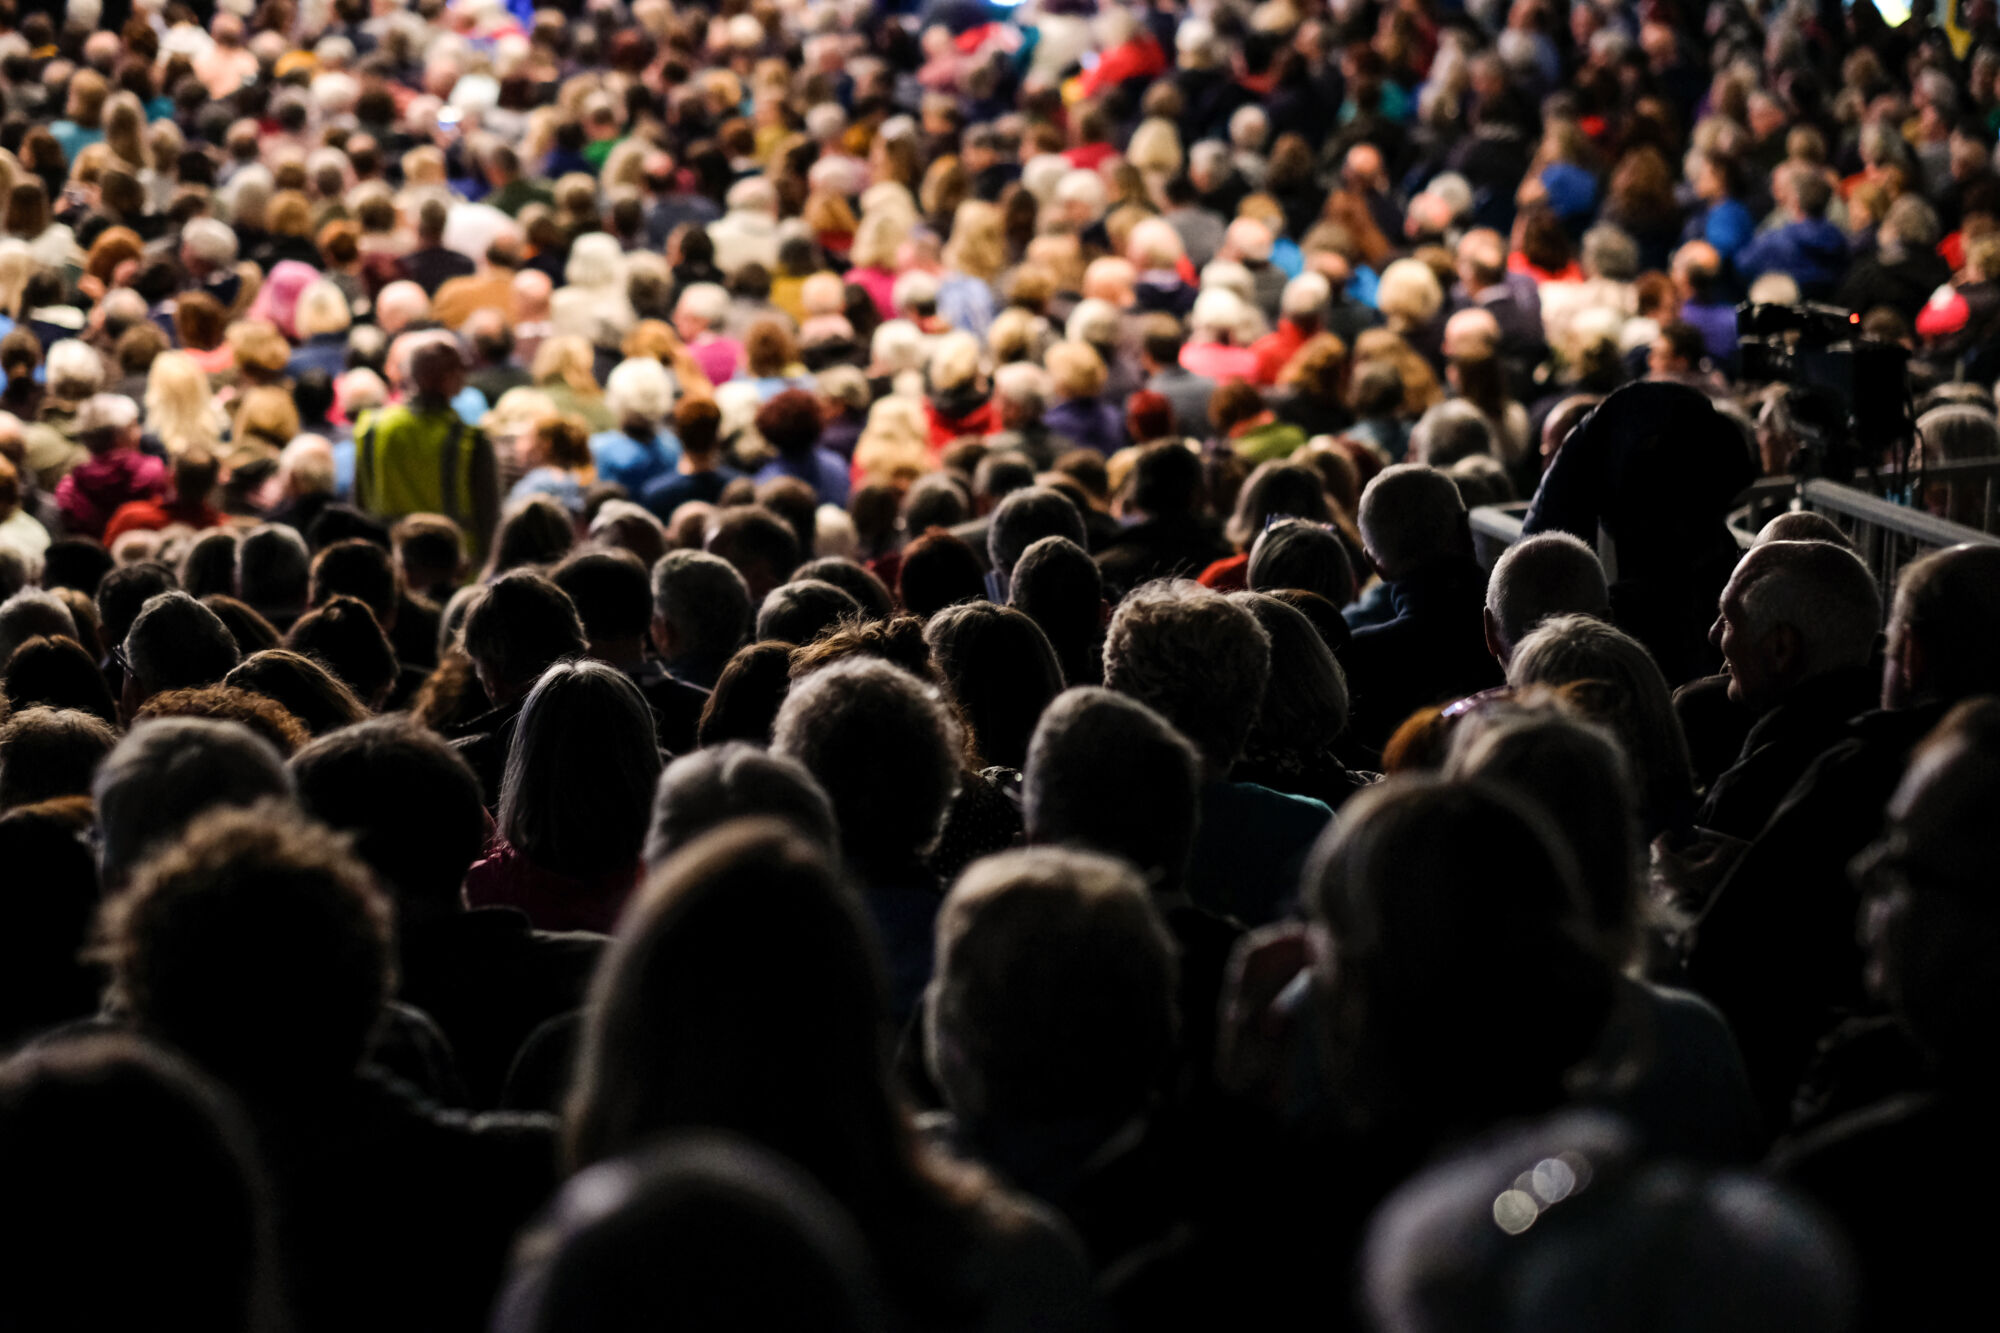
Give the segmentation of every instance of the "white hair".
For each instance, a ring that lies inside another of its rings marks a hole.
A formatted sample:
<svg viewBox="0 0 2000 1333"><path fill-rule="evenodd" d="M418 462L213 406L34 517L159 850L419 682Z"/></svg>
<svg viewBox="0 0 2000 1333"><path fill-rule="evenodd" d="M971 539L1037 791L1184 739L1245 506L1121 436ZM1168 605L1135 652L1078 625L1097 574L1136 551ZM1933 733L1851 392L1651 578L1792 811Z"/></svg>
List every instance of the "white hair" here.
<svg viewBox="0 0 2000 1333"><path fill-rule="evenodd" d="M1121 317L1119 310L1109 302L1101 299L1086 299L1077 304L1065 326L1065 339L1072 341L1084 342L1097 346L1107 346L1117 342L1120 329Z"/></svg>
<svg viewBox="0 0 2000 1333"><path fill-rule="evenodd" d="M1280 300L1280 314L1290 317L1317 315L1331 299L1331 285L1325 276L1316 272L1307 272L1289 281L1283 289Z"/></svg>
<svg viewBox="0 0 2000 1333"><path fill-rule="evenodd" d="M1213 287L1200 292L1190 313L1189 328L1191 333L1217 339L1226 338L1235 345L1245 346L1257 336L1260 322L1255 312L1239 294L1225 287Z"/></svg>
<svg viewBox="0 0 2000 1333"><path fill-rule="evenodd" d="M1108 202L1107 190L1103 178L1095 171L1078 168L1067 171L1056 183L1053 198L1058 204L1066 206L1074 204L1084 206L1094 217L1102 214Z"/></svg>
<svg viewBox="0 0 2000 1333"><path fill-rule="evenodd" d="M1038 413L1053 392L1053 382L1045 370L1031 362L1013 362L1000 367L994 372L993 383L994 393L997 398L1029 408Z"/></svg>
<svg viewBox="0 0 2000 1333"><path fill-rule="evenodd" d="M871 356L876 364L892 372L922 368L925 357L925 340L920 330L910 321L897 319L884 322L877 327L871 340Z"/></svg>
<svg viewBox="0 0 2000 1333"><path fill-rule="evenodd" d="M577 238L573 244L564 271L564 278L569 285L593 288L617 287L625 280L626 267L623 252L615 238L603 232L591 232Z"/></svg>
<svg viewBox="0 0 2000 1333"><path fill-rule="evenodd" d="M1039 154L1029 159L1022 167L1021 184L1040 203L1045 204L1055 197L1058 184L1068 176L1071 170L1066 159L1054 154ZM1082 173L1094 177L1094 173Z"/></svg>
<svg viewBox="0 0 2000 1333"><path fill-rule="evenodd" d="M806 112L805 122L808 135L815 140L822 143L836 138L844 132L848 124L848 118L843 108L836 102L820 102Z"/></svg>
<svg viewBox="0 0 2000 1333"><path fill-rule="evenodd" d="M235 262L238 250L237 238L233 230L225 223L213 218L198 217L189 220L182 229L181 237L183 247L196 258L214 268L227 267Z"/></svg>
<svg viewBox="0 0 2000 1333"><path fill-rule="evenodd" d="M778 200L775 188L768 180L760 176L754 176L739 181L730 187L725 198L727 208L731 211L750 211L766 213L774 216L778 210Z"/></svg>
<svg viewBox="0 0 2000 1333"><path fill-rule="evenodd" d="M639 420L654 424L663 421L674 406L674 385L666 367L653 358L631 358L620 362L608 375L604 387L605 404L620 421Z"/></svg>
<svg viewBox="0 0 2000 1333"><path fill-rule="evenodd" d="M677 303L676 311L683 311L703 321L711 327L719 326L726 318L729 307L728 291L716 283L698 283L690 286L683 291Z"/></svg>
<svg viewBox="0 0 2000 1333"><path fill-rule="evenodd" d="M99 353L88 344L77 339L69 338L56 342L49 350L46 360L46 382L50 391L59 397L80 398L97 392L105 377L104 362Z"/></svg>
<svg viewBox="0 0 2000 1333"><path fill-rule="evenodd" d="M923 270L913 269L902 274L895 282L892 289L892 307L900 313L921 306L935 306L939 293L939 284L935 275Z"/></svg>
<svg viewBox="0 0 2000 1333"><path fill-rule="evenodd" d="M1269 120L1262 107L1253 103L1241 107L1229 118L1228 131L1230 143L1238 150L1252 152L1260 150L1267 140L1269 131Z"/></svg>

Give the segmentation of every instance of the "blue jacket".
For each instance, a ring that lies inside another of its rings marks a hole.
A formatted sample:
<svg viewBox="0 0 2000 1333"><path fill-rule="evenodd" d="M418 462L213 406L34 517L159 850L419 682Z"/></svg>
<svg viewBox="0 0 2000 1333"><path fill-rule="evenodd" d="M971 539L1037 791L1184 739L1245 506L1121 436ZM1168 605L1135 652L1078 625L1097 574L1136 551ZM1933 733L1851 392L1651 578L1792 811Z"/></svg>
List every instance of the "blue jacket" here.
<svg viewBox="0 0 2000 1333"><path fill-rule="evenodd" d="M1746 282L1766 272L1782 272L1795 278L1805 299L1825 299L1832 295L1847 271L1849 254L1847 238L1838 227L1822 218L1794 221L1754 238L1737 253L1736 263L1739 274Z"/></svg>

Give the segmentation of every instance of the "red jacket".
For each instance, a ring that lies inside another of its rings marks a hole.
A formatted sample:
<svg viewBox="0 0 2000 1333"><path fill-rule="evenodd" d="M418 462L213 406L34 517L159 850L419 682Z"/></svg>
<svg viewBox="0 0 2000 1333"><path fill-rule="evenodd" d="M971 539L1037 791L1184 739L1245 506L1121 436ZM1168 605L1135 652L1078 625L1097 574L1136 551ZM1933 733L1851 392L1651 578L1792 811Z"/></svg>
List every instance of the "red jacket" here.
<svg viewBox="0 0 2000 1333"><path fill-rule="evenodd" d="M1126 42L1104 52L1095 68L1085 71L1078 82L1083 98L1093 98L1130 80L1156 77L1166 72L1167 66L1165 55L1159 45L1149 33L1141 32Z"/></svg>
<svg viewBox="0 0 2000 1333"><path fill-rule="evenodd" d="M77 534L100 539L114 514L129 502L161 499L167 489L168 475L165 463L158 458L130 450L117 450L86 460L61 479L56 488L55 500L67 526Z"/></svg>

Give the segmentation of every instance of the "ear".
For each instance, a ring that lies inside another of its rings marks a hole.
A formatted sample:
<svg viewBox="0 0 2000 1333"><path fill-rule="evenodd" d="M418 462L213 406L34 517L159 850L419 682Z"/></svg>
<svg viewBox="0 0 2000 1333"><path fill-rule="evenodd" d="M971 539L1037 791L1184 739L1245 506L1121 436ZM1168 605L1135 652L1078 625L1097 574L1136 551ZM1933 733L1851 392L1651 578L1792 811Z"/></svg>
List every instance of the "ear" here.
<svg viewBox="0 0 2000 1333"><path fill-rule="evenodd" d="M670 625L666 618L656 614L652 619L650 628L653 647L663 660L670 659L673 655L674 636Z"/></svg>
<svg viewBox="0 0 2000 1333"><path fill-rule="evenodd" d="M1781 675L1789 676L1802 673L1805 668L1805 648L1803 637L1797 627L1787 624L1778 624L1770 630L1767 641L1774 666Z"/></svg>
<svg viewBox="0 0 2000 1333"><path fill-rule="evenodd" d="M1490 655L1505 668L1509 654L1504 651L1499 635L1497 622L1490 609L1482 607L1482 614L1485 645Z"/></svg>
<svg viewBox="0 0 2000 1333"><path fill-rule="evenodd" d="M1895 652L1896 669L1901 679L1906 700L1916 698L1923 687L1927 674L1927 655L1919 638L1907 630L1892 640L1892 648Z"/></svg>

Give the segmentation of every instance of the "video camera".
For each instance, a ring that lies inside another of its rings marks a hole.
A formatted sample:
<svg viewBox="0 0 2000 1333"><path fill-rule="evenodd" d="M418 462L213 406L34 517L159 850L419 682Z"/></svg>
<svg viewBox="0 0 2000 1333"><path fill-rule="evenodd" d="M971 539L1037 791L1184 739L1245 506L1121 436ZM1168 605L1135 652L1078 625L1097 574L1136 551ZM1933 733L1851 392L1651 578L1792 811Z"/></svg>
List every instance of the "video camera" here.
<svg viewBox="0 0 2000 1333"><path fill-rule="evenodd" d="M1912 433L1908 405L1908 351L1897 343L1862 338L1859 314L1825 304L1776 305L1745 302L1737 307L1739 377L1746 383L1784 383L1789 414L1805 435L1803 462L1814 472L1840 481L1851 477L1858 463L1893 453L1900 459Z"/></svg>

